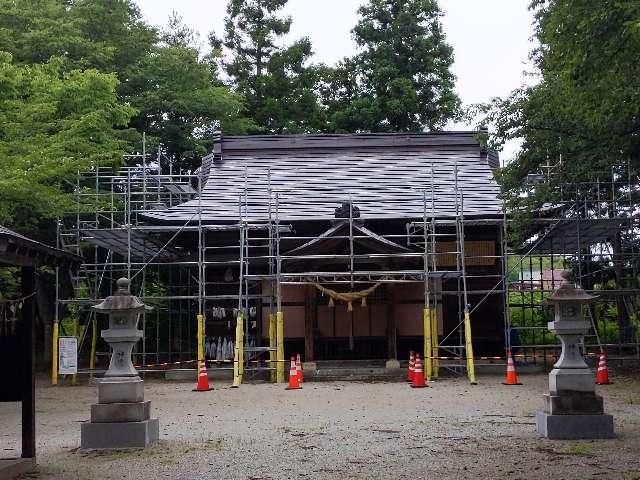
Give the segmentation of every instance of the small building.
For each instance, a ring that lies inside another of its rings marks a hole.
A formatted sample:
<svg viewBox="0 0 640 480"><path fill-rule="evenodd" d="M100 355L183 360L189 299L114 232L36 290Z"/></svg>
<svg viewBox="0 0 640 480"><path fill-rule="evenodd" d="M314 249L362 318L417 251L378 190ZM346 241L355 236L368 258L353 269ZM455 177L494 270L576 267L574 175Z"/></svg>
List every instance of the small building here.
<svg viewBox="0 0 640 480"><path fill-rule="evenodd" d="M10 319L3 315L0 319L0 402L21 402L22 413L21 438L21 458L0 458L0 478L11 478L32 469L35 465L36 449L35 416L35 382L34 378L35 366L35 281L36 269L44 266L55 267L63 267L68 270L78 267L82 261L80 257L51 247L23 236L4 227L0 227L0 267L18 267L21 271L20 294L15 300L5 301L6 307L12 307L16 317Z"/></svg>
<svg viewBox="0 0 640 480"><path fill-rule="evenodd" d="M220 136L212 153L202 160L199 194L189 201L168 208L144 212L142 216L150 226L200 226L202 233L186 229L176 242L176 250L201 265L198 274L203 286L200 294L208 336L217 337L233 334L232 310L246 307L248 336L257 345L264 345L268 338L268 316L280 305L284 314L285 353L304 352L305 360L366 359L406 359L409 349L422 350L423 310L427 305L437 311L437 324L444 355L459 355L463 347L462 316L466 300L472 313L474 347L477 354L501 353L504 347L503 210L494 173L500 167L497 154L483 147L483 131L406 134Z"/></svg>

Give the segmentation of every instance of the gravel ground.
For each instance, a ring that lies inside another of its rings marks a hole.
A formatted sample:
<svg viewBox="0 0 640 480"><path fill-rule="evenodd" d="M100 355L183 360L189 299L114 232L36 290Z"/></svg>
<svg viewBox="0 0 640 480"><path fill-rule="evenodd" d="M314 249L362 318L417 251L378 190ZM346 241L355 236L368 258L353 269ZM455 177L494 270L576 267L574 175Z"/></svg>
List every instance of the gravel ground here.
<svg viewBox="0 0 640 480"><path fill-rule="evenodd" d="M42 381L37 390L38 471L25 477L41 479L235 479L256 480L301 478L364 479L474 478L543 479L560 478L640 479L640 381L618 377L615 384L598 389L605 399L605 410L614 415L618 439L603 441L549 441L536 435L533 415L541 405L547 381L546 375L522 376L523 386L502 386L502 377L481 377L479 386L470 386L462 379L447 378L430 384L430 389L412 389L402 383L306 383L303 390L289 391L273 384L247 384L235 390L216 383L214 392L192 393L192 384L146 381L146 398L152 401L153 414L160 419L161 441L151 449L107 452L79 451L80 423L89 417L89 404L95 401L95 387L84 386L51 388ZM16 456L20 412L17 404L0 404L0 457Z"/></svg>

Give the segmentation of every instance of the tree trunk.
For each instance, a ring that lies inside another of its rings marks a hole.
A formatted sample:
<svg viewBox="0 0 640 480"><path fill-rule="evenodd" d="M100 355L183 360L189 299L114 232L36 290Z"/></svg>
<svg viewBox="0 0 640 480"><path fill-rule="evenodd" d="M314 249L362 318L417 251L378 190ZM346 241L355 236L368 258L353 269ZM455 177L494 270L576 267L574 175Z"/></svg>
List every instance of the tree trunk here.
<svg viewBox="0 0 640 480"><path fill-rule="evenodd" d="M314 350L315 352L314 337L317 320L316 319L317 306L316 305L316 292L315 287L309 285L306 290L305 299L305 349L304 362L311 362L315 361Z"/></svg>
<svg viewBox="0 0 640 480"><path fill-rule="evenodd" d="M43 351L42 365L48 369L51 367L52 344L51 335L55 309L55 298L51 291L51 287L52 283L46 278L46 274L40 273L36 276L36 296L37 316L39 320L38 326L41 330L42 335L36 335L44 340Z"/></svg>
<svg viewBox="0 0 640 480"><path fill-rule="evenodd" d="M397 360L397 323L395 315L395 298L393 285L389 285L388 292L389 290L389 302L387 306L387 335L388 347L387 360Z"/></svg>

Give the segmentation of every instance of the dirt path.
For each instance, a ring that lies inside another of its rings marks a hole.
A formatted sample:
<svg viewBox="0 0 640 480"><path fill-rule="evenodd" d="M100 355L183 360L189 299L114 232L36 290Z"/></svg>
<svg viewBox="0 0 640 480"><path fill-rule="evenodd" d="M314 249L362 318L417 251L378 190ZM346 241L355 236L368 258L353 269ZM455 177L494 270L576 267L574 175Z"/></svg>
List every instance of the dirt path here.
<svg viewBox="0 0 640 480"><path fill-rule="evenodd" d="M266 384L244 385L238 390L219 384L214 392L193 393L191 384L146 381L146 396L161 424L161 443L147 451L85 452L78 450L80 423L88 418L90 402L95 401L95 387L37 387L38 471L26 477L42 479L242 479L247 480L303 478L354 479L484 478L533 479L573 478L640 479L640 381L616 378L616 384L600 388L607 412L614 414L618 439L606 441L551 441L540 438L534 431L534 413L542 404L541 395L546 387L546 376L523 376L524 386L510 387L501 385L502 377L482 377L478 386L470 386L462 379L443 379L427 389L411 389L401 383L306 383L302 391L285 391L282 386ZM19 410L16 404L0 404L0 456L14 456L18 448Z"/></svg>

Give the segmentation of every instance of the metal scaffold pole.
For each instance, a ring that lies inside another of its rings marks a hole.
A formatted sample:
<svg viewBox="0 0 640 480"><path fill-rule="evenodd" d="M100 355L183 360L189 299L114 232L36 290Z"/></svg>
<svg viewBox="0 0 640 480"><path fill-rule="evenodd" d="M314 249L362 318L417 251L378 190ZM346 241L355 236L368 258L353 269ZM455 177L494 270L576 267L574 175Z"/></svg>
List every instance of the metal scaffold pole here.
<svg viewBox="0 0 640 480"><path fill-rule="evenodd" d="M276 331L277 327L276 322L276 314L274 310L274 285L273 276L275 272L274 263L274 235L272 211L271 169L270 167L267 174L268 176L268 252L269 278L268 282L269 288L269 305L268 322L269 350L269 355L270 379L274 384L277 380L277 344Z"/></svg>
<svg viewBox="0 0 640 480"><path fill-rule="evenodd" d="M54 321L52 333L52 351L51 374L51 385L57 385L58 381L58 346L59 324L60 292L59 294L59 281L60 277L59 272L59 267L55 267L55 279L56 283L55 288L55 298ZM56 247L60 249L61 222L58 218L56 225Z"/></svg>
<svg viewBox="0 0 640 480"><path fill-rule="evenodd" d="M467 288L466 267L465 239L464 226L464 195L462 191L460 195L461 199L460 232L460 250L462 273L464 308L464 322L465 344L465 350L467 362L467 372L470 384L477 384L475 372L475 366L472 339L471 318L469 310L468 292Z"/></svg>
<svg viewBox="0 0 640 480"><path fill-rule="evenodd" d="M430 375L430 378L437 379L439 375L440 360L439 359L439 336L438 325L437 298L434 291L434 306L430 310L429 316L430 320L431 346L431 355L433 356ZM435 188L435 172L433 162L430 163L430 184L431 206L431 237L430 241L431 245L432 271L437 271L436 240L436 227Z"/></svg>
<svg viewBox="0 0 640 480"><path fill-rule="evenodd" d="M353 291L354 285L354 245L353 222L353 209L352 194L349 192L349 256L350 290ZM350 308L349 337L349 350L353 352L354 346L354 315L352 305L353 304L349 303Z"/></svg>
<svg viewBox="0 0 640 480"><path fill-rule="evenodd" d="M508 262L507 241L508 230L507 229L507 221L506 206L503 200L503 222L501 230L501 254L502 272L504 287L503 302L504 332L505 353L511 352L511 327L509 303L510 303L509 294Z"/></svg>
<svg viewBox="0 0 640 480"><path fill-rule="evenodd" d="M458 254L462 284L463 304L463 316L466 363L468 379L471 384L476 384L475 368L473 350L472 340L471 319L468 298L466 271L466 255L465 244L464 221L464 196L458 185L458 167L456 162L454 169L454 183L457 215L456 218L458 242Z"/></svg>
<svg viewBox="0 0 640 480"><path fill-rule="evenodd" d="M276 301L277 305L276 322L277 367L277 383L285 383L284 347L284 321L282 309L281 272L282 273L280 250L280 235L279 212L279 192L276 192L276 253Z"/></svg>
<svg viewBox="0 0 640 480"><path fill-rule="evenodd" d="M203 307L204 295L204 284L205 280L203 275L204 261L203 228L202 230L202 172L200 171L197 178L198 184L198 228L197 232L198 238L198 312L196 317L197 321L197 371L199 376L200 365L205 362L204 344L205 328Z"/></svg>
<svg viewBox="0 0 640 480"><path fill-rule="evenodd" d="M245 246L245 239L246 231L243 217L242 206L242 194L239 194L238 199L239 231L239 263L238 286L238 298L236 320L235 340L234 351L234 375L232 387L238 388L242 382L244 362L243 356L244 336L243 294L244 280Z"/></svg>
<svg viewBox="0 0 640 480"><path fill-rule="evenodd" d="M426 381L432 377L433 354L432 349L432 324L431 295L429 281L429 263L428 252L429 238L427 222L427 209L426 190L423 190L423 230L424 252L424 298L423 321L423 332L424 330L423 341L425 364L424 374Z"/></svg>

